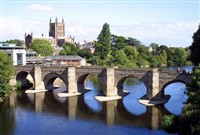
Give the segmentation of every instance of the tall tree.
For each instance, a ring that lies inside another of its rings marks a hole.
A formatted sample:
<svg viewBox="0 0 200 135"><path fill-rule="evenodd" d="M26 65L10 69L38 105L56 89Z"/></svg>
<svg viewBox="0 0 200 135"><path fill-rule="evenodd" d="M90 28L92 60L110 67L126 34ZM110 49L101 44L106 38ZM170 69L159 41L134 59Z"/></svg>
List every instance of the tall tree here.
<svg viewBox="0 0 200 135"><path fill-rule="evenodd" d="M105 23L103 26L103 27L99 35L98 35L96 47L95 51L95 55L98 55L101 59L105 59L111 52L111 51L110 47L111 49L110 41L111 35L109 27L109 24Z"/></svg>
<svg viewBox="0 0 200 135"><path fill-rule="evenodd" d="M200 50L200 24L199 27L197 31L193 34L193 42L191 46L189 48L191 52L190 57L189 55L189 60L195 65L197 66L200 62L200 56L199 58Z"/></svg>
<svg viewBox="0 0 200 135"><path fill-rule="evenodd" d="M11 88L9 84L9 79L10 81L12 74L13 76L15 72L15 68L14 68L12 60L11 60L7 54L1 51L0 52L0 97L2 97L11 90Z"/></svg>
<svg viewBox="0 0 200 135"><path fill-rule="evenodd" d="M53 49L51 46L50 42L46 40L42 39L37 39L32 42L34 43L31 43L31 49L32 49L36 52L42 56L48 56L52 55Z"/></svg>

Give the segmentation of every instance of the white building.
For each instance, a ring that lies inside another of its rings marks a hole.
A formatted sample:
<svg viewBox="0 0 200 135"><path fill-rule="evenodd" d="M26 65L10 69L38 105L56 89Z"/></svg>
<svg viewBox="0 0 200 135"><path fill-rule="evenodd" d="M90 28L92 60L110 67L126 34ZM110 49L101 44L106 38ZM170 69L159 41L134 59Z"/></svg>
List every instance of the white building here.
<svg viewBox="0 0 200 135"><path fill-rule="evenodd" d="M13 65L26 65L26 51L23 46L16 46L15 44L5 43L1 43L0 46L0 51L4 51L5 52L9 55L13 62Z"/></svg>

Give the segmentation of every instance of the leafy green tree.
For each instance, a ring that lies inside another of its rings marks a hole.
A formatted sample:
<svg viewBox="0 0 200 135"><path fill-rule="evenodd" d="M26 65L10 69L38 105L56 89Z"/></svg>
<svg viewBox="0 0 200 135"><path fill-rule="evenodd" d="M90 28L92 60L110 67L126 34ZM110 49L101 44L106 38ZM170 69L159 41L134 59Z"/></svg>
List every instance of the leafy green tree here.
<svg viewBox="0 0 200 135"><path fill-rule="evenodd" d="M149 62L150 62L150 66L153 67L159 67L161 65L161 61L159 56L151 55Z"/></svg>
<svg viewBox="0 0 200 135"><path fill-rule="evenodd" d="M123 50L117 50L114 55L115 60L115 64L119 66L126 66L124 65L128 62L127 61L126 55Z"/></svg>
<svg viewBox="0 0 200 135"><path fill-rule="evenodd" d="M177 65L186 65L187 61L187 54L184 48L176 48L175 51L176 61L175 62L179 64Z"/></svg>
<svg viewBox="0 0 200 135"><path fill-rule="evenodd" d="M200 56L199 58L200 50L200 24L198 30L194 33L193 38L193 42L191 46L189 48L191 52L190 57L189 55L189 59L196 67L200 62Z"/></svg>
<svg viewBox="0 0 200 135"><path fill-rule="evenodd" d="M159 45L155 43L151 43L149 46L155 51L158 51Z"/></svg>
<svg viewBox="0 0 200 135"><path fill-rule="evenodd" d="M1 51L0 52L0 97L3 97L6 93L10 92L11 88L9 84L9 80L11 79L12 75L14 75L15 71L15 69L13 65L13 63L7 54Z"/></svg>
<svg viewBox="0 0 200 135"><path fill-rule="evenodd" d="M137 64L139 67L143 67L146 66L147 63L145 58L140 55L137 57Z"/></svg>
<svg viewBox="0 0 200 135"><path fill-rule="evenodd" d="M78 55L84 58L88 59L92 58L93 54L92 55L91 51L87 50L88 51L83 50L79 50L78 53Z"/></svg>
<svg viewBox="0 0 200 135"><path fill-rule="evenodd" d="M136 48L137 47L127 46L124 48L124 51L128 59L134 61L137 57L139 54Z"/></svg>
<svg viewBox="0 0 200 135"><path fill-rule="evenodd" d="M167 62L167 56L168 58L167 53L165 50L161 50L160 56L161 60L161 64L165 64L166 66Z"/></svg>
<svg viewBox="0 0 200 135"><path fill-rule="evenodd" d="M137 46L142 45L142 43L138 40L134 38L130 37L128 37L126 41L127 44L134 47L139 47Z"/></svg>
<svg viewBox="0 0 200 135"><path fill-rule="evenodd" d="M163 51L164 49L167 53L168 47L165 45L160 45L159 48L159 50Z"/></svg>
<svg viewBox="0 0 200 135"><path fill-rule="evenodd" d="M1 43L9 43L16 44L18 46L22 46L22 44L23 44L21 40L17 39L12 40L14 39L10 40L8 40L4 42Z"/></svg>
<svg viewBox="0 0 200 135"><path fill-rule="evenodd" d="M97 42L94 55L98 56L103 59L105 59L111 52L111 45L110 43L111 35L109 27L109 24L105 23L103 26L103 27L99 35L98 34Z"/></svg>
<svg viewBox="0 0 200 135"><path fill-rule="evenodd" d="M184 106L180 120L181 124L181 129L183 129L183 133L186 134L195 135L199 135L200 133L200 98L200 67L199 67L195 69L194 72L191 84L187 85L187 90L188 99L186 105Z"/></svg>
<svg viewBox="0 0 200 135"><path fill-rule="evenodd" d="M59 55L77 55L77 54L79 50L79 48L70 43L66 42L68 43L65 43L62 50L61 51Z"/></svg>
<svg viewBox="0 0 200 135"><path fill-rule="evenodd" d="M148 49L149 48L143 45L141 45L137 47L137 49L140 55L146 60L148 60L150 55L150 53Z"/></svg>
<svg viewBox="0 0 200 135"><path fill-rule="evenodd" d="M50 43L48 43L50 42L44 39L36 39L31 43L31 47L30 48L42 56L48 56L52 55L53 51L53 48L52 48Z"/></svg>

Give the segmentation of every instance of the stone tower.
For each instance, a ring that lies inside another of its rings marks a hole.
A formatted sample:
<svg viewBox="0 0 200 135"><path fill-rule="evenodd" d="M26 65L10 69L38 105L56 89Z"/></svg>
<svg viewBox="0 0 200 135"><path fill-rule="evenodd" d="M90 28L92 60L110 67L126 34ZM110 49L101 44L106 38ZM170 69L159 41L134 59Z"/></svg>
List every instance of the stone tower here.
<svg viewBox="0 0 200 135"><path fill-rule="evenodd" d="M59 37L64 37L65 35L65 28L64 19L62 19L62 22L58 22L58 20L56 16L55 23L53 23L52 24L51 19L50 17L49 28L49 36L52 36L55 40L57 45L57 41Z"/></svg>

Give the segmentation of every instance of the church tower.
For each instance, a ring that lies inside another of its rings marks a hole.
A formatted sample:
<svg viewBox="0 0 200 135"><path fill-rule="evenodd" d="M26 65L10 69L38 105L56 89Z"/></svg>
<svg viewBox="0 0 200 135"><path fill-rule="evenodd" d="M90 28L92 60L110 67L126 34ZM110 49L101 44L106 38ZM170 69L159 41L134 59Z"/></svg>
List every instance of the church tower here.
<svg viewBox="0 0 200 135"><path fill-rule="evenodd" d="M58 38L66 36L65 35L65 28L64 19L62 19L62 22L58 22L57 16L54 23L51 22L51 18L50 17L49 28L49 36L52 36L56 41L56 45L57 43Z"/></svg>

